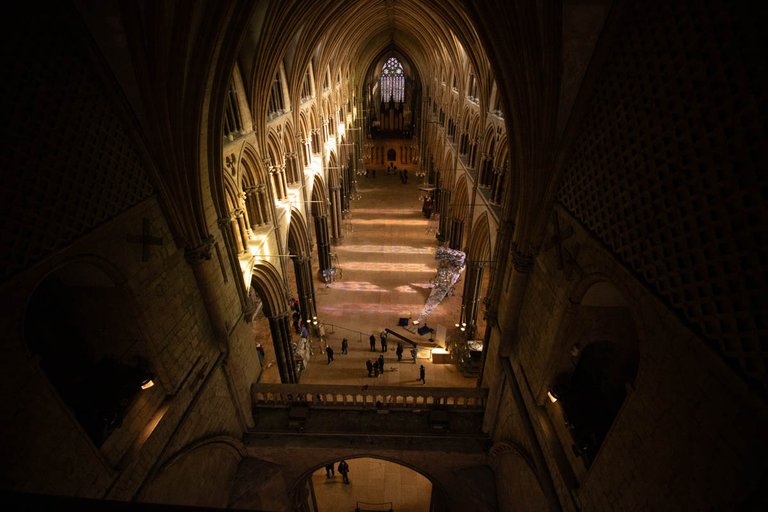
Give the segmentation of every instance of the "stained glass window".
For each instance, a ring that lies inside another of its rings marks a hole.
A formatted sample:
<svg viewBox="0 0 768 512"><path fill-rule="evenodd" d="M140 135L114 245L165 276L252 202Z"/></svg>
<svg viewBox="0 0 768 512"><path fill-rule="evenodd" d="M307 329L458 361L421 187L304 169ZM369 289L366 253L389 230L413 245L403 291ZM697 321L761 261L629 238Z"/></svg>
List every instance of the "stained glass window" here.
<svg viewBox="0 0 768 512"><path fill-rule="evenodd" d="M396 102L404 102L404 91L405 79L402 65L395 57L390 57L382 68L381 77L381 95L382 101L388 102L391 97Z"/></svg>

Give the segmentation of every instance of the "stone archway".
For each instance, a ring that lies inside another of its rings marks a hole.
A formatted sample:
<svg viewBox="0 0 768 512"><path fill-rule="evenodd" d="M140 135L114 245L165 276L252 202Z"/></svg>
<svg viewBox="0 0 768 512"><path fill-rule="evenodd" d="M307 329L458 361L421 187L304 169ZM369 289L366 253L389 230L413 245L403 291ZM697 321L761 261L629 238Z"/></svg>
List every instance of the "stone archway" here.
<svg viewBox="0 0 768 512"><path fill-rule="evenodd" d="M290 311L282 278L275 268L267 262L263 261L254 265L252 277L251 286L261 298L265 315L268 319L279 372L282 383L298 383L300 370L296 365L297 348L292 338L290 324Z"/></svg>
<svg viewBox="0 0 768 512"><path fill-rule="evenodd" d="M603 277L591 275L577 285L571 297L572 304L562 318L555 343L548 378L548 389L542 391L549 399L541 399L577 478L584 475L595 459L636 378L639 364L639 352L637 328L626 296L612 283Z"/></svg>
<svg viewBox="0 0 768 512"><path fill-rule="evenodd" d="M146 423L151 412L150 397L162 398L164 392L142 330L137 306L130 291L117 285L116 273L100 262L78 260L67 263L46 276L34 290L27 305L24 320L24 334L29 351L37 358L41 369L92 442L111 463L116 463L123 452L110 438L114 431L118 437L134 435L138 425ZM143 399L144 410L137 400L144 385L150 396Z"/></svg>
<svg viewBox="0 0 768 512"><path fill-rule="evenodd" d="M309 322L317 315L314 283L311 266L311 248L309 244L309 238L306 224L301 214L296 208L292 208L288 234L287 246L293 263L301 317L305 322Z"/></svg>

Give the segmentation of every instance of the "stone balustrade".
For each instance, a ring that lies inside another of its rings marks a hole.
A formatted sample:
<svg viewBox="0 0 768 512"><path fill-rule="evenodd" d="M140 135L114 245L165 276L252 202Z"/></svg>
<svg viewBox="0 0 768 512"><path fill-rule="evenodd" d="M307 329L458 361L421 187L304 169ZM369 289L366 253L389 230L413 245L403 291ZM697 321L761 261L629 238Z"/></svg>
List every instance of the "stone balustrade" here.
<svg viewBox="0 0 768 512"><path fill-rule="evenodd" d="M379 408L412 410L421 409L447 409L458 412L460 411L475 412L484 410L488 390L475 388L379 386L369 386L312 384L253 384L252 389L252 399L255 407L289 407L295 405L307 405L314 408L356 409Z"/></svg>

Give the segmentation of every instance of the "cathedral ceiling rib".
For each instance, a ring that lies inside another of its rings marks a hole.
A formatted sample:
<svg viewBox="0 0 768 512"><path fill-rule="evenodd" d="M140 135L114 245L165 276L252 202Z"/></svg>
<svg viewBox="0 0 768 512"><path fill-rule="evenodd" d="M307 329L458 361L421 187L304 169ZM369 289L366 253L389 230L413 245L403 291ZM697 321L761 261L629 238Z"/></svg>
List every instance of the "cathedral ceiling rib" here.
<svg viewBox="0 0 768 512"><path fill-rule="evenodd" d="M361 0L344 2L316 1L288 1L269 7L257 53L252 91L267 84L256 84L256 77L266 64L273 68L284 55L292 90L299 87L307 63L314 56L320 74L328 64L333 66L348 63L354 76L362 77L372 62L389 48L398 48L406 55L423 78L435 73L441 60L448 58L454 66L461 66L466 55L475 69L487 69L486 60L480 42L462 2L454 0L430 0L419 2L408 2L397 0ZM255 117L260 119L260 112L254 112ZM295 33L295 38L286 37Z"/></svg>

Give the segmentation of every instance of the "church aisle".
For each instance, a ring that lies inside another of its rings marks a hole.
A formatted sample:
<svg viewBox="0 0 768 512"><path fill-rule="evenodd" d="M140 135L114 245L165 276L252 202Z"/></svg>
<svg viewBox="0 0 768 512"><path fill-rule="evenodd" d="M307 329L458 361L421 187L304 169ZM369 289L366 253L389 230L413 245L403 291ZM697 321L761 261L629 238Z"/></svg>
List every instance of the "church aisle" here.
<svg viewBox="0 0 768 512"><path fill-rule="evenodd" d="M360 177L358 184L362 199L352 202L350 220L345 221L344 242L332 247L342 271L342 277L328 286L317 277L315 285L319 323L323 323L327 342L334 350L334 361L328 365L324 343L314 334L312 338L313 355L310 364L301 376L301 383L327 383L357 385L395 385L422 386L419 376L420 365L425 365L426 386L473 387L476 379L464 377L456 364L433 364L425 347L419 351L415 365L410 356L410 346L405 342L402 361L398 363L396 355L397 337L388 335L388 350L382 353L379 334L383 328L390 328L428 347L430 335L410 334L396 325L403 312L408 311L413 319L419 316L431 291L430 279L436 275L437 265L434 255L439 245L434 232L428 230L428 221L422 214L417 180L402 184L397 176L382 171L374 178ZM427 325L451 337L460 310L463 275L456 284L454 295L449 295L427 318ZM385 373L377 377L368 377L365 361L377 359L380 355L384 356ZM274 365L264 372L260 382L280 382ZM349 341L348 354L341 354L341 341L345 336ZM375 336L375 352L371 351L369 340L371 333Z"/></svg>

